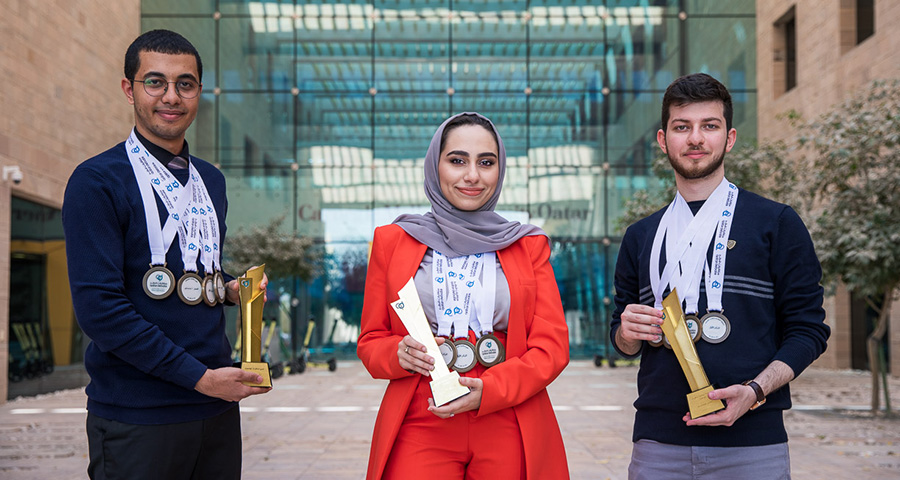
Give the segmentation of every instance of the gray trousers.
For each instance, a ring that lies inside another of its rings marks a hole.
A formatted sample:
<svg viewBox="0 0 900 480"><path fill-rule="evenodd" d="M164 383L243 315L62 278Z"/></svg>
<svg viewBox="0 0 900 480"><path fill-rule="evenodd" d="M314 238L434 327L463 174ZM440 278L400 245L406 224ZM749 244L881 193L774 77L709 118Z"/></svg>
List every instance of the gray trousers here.
<svg viewBox="0 0 900 480"><path fill-rule="evenodd" d="M709 479L750 480L790 480L790 463L787 443L748 447L698 447L664 444L650 440L642 439L634 444L628 475L629 480L705 480Z"/></svg>

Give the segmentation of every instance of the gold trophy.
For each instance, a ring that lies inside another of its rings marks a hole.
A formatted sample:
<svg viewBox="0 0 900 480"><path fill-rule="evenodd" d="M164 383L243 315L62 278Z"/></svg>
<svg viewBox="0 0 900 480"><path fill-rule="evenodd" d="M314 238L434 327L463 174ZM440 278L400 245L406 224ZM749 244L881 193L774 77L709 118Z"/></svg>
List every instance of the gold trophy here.
<svg viewBox="0 0 900 480"><path fill-rule="evenodd" d="M695 419L708 414L724 409L726 405L720 400L712 400L708 398L708 393L713 390L702 366L691 335L685 321L680 299L677 294L677 290L673 288L671 293L662 301L664 311L662 329L672 348L686 377L692 392L687 396L691 417Z"/></svg>
<svg viewBox="0 0 900 480"><path fill-rule="evenodd" d="M455 371L451 372L444 361L426 317L417 292L413 278L398 292L400 300L390 303L409 333L413 338L426 346L427 352L435 360L434 369L430 373L432 380L430 384L435 406L441 406L469 393L469 389L459 382L459 374Z"/></svg>
<svg viewBox="0 0 900 480"><path fill-rule="evenodd" d="M244 382L245 385L256 387L271 387L272 383L268 364L261 360L262 332L262 325L263 309L265 300L264 291L258 287L263 278L265 264L248 270L243 277L238 278L240 292L241 314L241 358L240 369L259 374L262 378L262 382L257 383L249 382Z"/></svg>

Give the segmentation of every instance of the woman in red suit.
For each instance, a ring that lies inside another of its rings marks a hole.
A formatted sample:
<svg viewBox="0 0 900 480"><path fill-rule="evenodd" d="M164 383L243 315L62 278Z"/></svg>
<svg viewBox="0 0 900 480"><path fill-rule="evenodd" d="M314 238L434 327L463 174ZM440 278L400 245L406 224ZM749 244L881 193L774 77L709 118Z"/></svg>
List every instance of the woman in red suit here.
<svg viewBox="0 0 900 480"><path fill-rule="evenodd" d="M436 131L425 158L425 192L433 207L426 215L401 215L390 225L376 228L367 275L358 354L372 377L390 380L377 416L367 472L367 479L439 478L444 479L569 479L563 442L546 388L568 364L568 332L551 263L548 237L539 227L510 222L494 212L505 175L506 154L503 143L492 122L477 113L464 113L449 118ZM426 354L425 346L412 338L389 304L412 277L427 318L445 357L436 359ZM442 406L434 406L428 378L435 361L445 361L462 376L460 381L471 392ZM505 348L485 348L497 342Z"/></svg>

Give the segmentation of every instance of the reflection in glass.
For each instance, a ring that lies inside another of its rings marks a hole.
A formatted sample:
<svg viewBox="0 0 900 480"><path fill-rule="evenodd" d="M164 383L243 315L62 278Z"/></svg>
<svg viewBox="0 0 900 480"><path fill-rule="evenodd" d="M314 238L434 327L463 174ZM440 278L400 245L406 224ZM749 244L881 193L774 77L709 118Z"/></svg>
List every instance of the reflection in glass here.
<svg viewBox="0 0 900 480"><path fill-rule="evenodd" d="M305 282L295 279L274 282L286 327L302 334L309 314L318 319L311 345L352 353L359 322L359 303L368 247L374 229L407 212L425 213L429 207L423 191L422 161L435 128L452 113L477 110L495 121L507 147L508 171L498 210L508 218L540 225L551 234L554 265L571 334L573 355L607 355L612 271L621 234L617 222L625 201L639 190L660 188L649 167L660 151L656 143L662 93L675 77L704 70L720 78L732 91L740 140L756 134L755 22L753 2L684 0L505 0L497 3L472 0L340 0L336 2L301 2L293 0L230 0L188 2L145 0L142 28L170 28L184 33L198 47L205 62L200 112L187 137L195 154L220 165L229 182L229 227L265 224L272 217L285 216L285 228L318 241L329 260L320 277Z"/></svg>

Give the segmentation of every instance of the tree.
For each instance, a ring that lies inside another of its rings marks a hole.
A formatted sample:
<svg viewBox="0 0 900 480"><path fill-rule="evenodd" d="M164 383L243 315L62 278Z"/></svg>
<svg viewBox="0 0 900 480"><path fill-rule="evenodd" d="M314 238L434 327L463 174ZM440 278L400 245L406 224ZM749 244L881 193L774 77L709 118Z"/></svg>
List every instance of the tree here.
<svg viewBox="0 0 900 480"><path fill-rule="evenodd" d="M800 145L805 147L803 190L807 195L804 209L826 281L832 283L841 281L854 293L864 296L869 305L878 315L874 330L868 338L867 351L872 377L872 392L871 405L874 413L879 409L879 373L884 381L886 407L890 413L890 398L884 373L883 338L886 331L894 293L900 285L900 81L872 83L868 92L837 106L817 120L801 126Z"/></svg>
<svg viewBox="0 0 900 480"><path fill-rule="evenodd" d="M225 262L227 270L235 274L245 271L254 265L265 264L266 275L271 278L289 278L295 276L307 281L319 275L323 270L321 253L315 249L313 239L283 232L281 227L285 219L283 216L271 220L268 224L254 227L245 232L242 227L235 235L228 237Z"/></svg>

